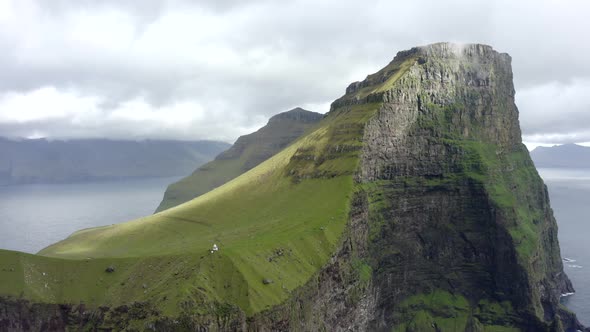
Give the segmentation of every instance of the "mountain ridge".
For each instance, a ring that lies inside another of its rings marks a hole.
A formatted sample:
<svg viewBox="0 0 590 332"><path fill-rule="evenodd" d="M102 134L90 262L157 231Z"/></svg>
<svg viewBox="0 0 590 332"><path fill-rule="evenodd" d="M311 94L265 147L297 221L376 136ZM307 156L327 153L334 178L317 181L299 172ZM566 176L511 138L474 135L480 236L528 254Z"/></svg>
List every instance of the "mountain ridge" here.
<svg viewBox="0 0 590 332"><path fill-rule="evenodd" d="M250 330L556 331L583 329L573 314L559 304L559 294L574 290L563 270L555 222L544 185L521 141L510 57L481 44L460 45L441 43L400 52L389 65L346 91L317 126L273 156L234 179L193 200L137 221L80 231L33 256L1 251L0 293L43 303L71 303L77 300L94 309L92 319L73 306L61 311L22 317L15 309L5 310L6 321L18 327L21 322L46 322L51 314L57 324L107 328L126 326L163 329ZM4 307L29 308L29 304L5 300ZM114 273L100 272L112 264ZM77 287L63 287L63 282Z"/></svg>
<svg viewBox="0 0 590 332"><path fill-rule="evenodd" d="M278 152L300 136L323 118L323 114L308 111L298 107L287 111L279 113L271 117L265 126L252 133L239 137L233 145L215 157L213 161L199 167L190 175L168 186L161 202L155 212L159 212L191 200L223 184L258 165Z"/></svg>
<svg viewBox="0 0 590 332"><path fill-rule="evenodd" d="M552 168L590 168L590 147L588 147L576 144L564 144L562 145L557 145L550 147L544 147L540 146L531 151L531 156L537 167Z"/></svg>
<svg viewBox="0 0 590 332"><path fill-rule="evenodd" d="M136 177L159 177L178 176L187 174L197 165L205 163L230 145L226 143L214 141L143 140L142 141L95 139L58 140L36 139L12 140L0 137L0 153L3 157L0 161L0 184L51 183L60 183L107 180Z"/></svg>

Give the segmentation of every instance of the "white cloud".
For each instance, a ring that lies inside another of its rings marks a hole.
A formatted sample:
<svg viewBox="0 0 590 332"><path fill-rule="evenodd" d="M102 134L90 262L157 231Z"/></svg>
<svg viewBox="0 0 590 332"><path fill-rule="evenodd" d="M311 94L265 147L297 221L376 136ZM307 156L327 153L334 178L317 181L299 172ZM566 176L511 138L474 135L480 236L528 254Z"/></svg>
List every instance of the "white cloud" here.
<svg viewBox="0 0 590 332"><path fill-rule="evenodd" d="M53 87L44 87L27 93L9 92L0 95L0 122L9 123L14 122L23 123L38 120L55 119L60 118L75 121L82 117L95 116L99 113L98 103L101 101L96 97L86 97L78 96L71 92L59 92Z"/></svg>
<svg viewBox="0 0 590 332"><path fill-rule="evenodd" d="M193 101L180 101L160 107L154 107L143 98L139 97L121 103L107 110L102 108L102 100L95 97L83 96L72 91L60 91L50 86L26 93L10 92L0 96L0 125L3 132L19 137L100 137L140 139L145 138L180 139L200 139L204 138L222 140L230 142L234 139L236 134L246 134L263 125L265 121L264 117L256 117L249 122L244 114L227 109L227 105L210 105L211 113L201 105ZM216 111L216 107L224 109L224 111Z"/></svg>
<svg viewBox="0 0 590 332"><path fill-rule="evenodd" d="M557 143L582 142L590 140L590 100L587 95L590 90L590 79L579 79L575 78L566 83L558 82L550 82L522 89L517 92L517 102L521 111L521 123L525 140L536 142L553 142Z"/></svg>
<svg viewBox="0 0 590 332"><path fill-rule="evenodd" d="M589 43L584 43L590 23L586 18L590 5L587 1L490 1L452 0L443 2L423 0L406 2L378 1L371 4L344 0L279 2L273 1L213 1L153 0L131 1L0 0L0 116L3 134L43 133L68 137L117 135L121 137L147 136L191 139L221 137L228 141L264 122L271 115L300 105L324 113L333 100L341 95L349 82L361 79L388 63L397 51L437 41L478 42L491 44L498 50L512 54L518 98L525 138L543 143L552 140L590 139L585 133L588 102L584 95L590 80Z"/></svg>

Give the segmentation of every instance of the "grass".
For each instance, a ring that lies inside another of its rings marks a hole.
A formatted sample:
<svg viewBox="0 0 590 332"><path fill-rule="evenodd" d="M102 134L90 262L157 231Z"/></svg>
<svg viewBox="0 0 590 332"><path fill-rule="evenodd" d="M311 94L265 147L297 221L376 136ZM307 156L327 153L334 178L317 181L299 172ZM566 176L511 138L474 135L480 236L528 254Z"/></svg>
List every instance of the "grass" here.
<svg viewBox="0 0 590 332"><path fill-rule="evenodd" d="M311 179L295 184L272 170L275 162L281 165L281 160L273 159L266 166L241 179L188 203L149 217L123 224L81 231L62 242L43 250L40 254L72 259L117 257L136 258L167 255L175 256L193 253L207 257L222 257L216 260L210 259L201 264L201 269L206 269L210 278L200 280L206 297L218 300L228 300L223 287L216 288L212 280L236 287L235 276L242 278L242 284L248 285L248 292L234 300L247 312L255 312L282 301L288 296L288 292L303 284L313 273L325 263L337 245L348 216L348 194L351 190L352 180L349 175L331 179ZM274 251L283 249L284 255L269 262ZM211 255L208 251L215 242L221 250ZM274 283L267 285L262 283L262 279L272 279Z"/></svg>
<svg viewBox="0 0 590 332"><path fill-rule="evenodd" d="M164 197L157 210L159 212L184 203L213 189L244 173L242 169L245 160L235 159L233 160L214 160L201 167L192 174L168 186Z"/></svg>
<svg viewBox="0 0 590 332"><path fill-rule="evenodd" d="M394 327L392 331L431 331L435 325L440 331L464 331L470 322L478 326L480 331L499 332L514 332L521 330L511 326L496 325L489 322L506 320L513 312L513 308L509 302L491 302L487 300L480 301L475 312L465 297L442 290L435 290L429 293L414 295L401 302L397 319L405 322Z"/></svg>
<svg viewBox="0 0 590 332"><path fill-rule="evenodd" d="M369 95L384 92L390 90L394 85L410 68L417 61L417 57L413 56L410 56L399 59L395 59L386 66L374 74L368 75L366 79L370 84L360 89L351 95L347 96L349 98L357 98L361 99L366 97Z"/></svg>
<svg viewBox="0 0 590 332"><path fill-rule="evenodd" d="M315 130L251 170L198 198L148 217L121 224L82 230L34 255L3 251L0 264L14 266L15 271L0 272L0 284L12 286L0 289L0 294L52 303L83 302L91 306L124 304L135 301L153 303L167 314L176 314L188 306L193 311L205 313L238 306L249 315L262 311L287 299L294 290L304 284L327 262L338 246L348 219L349 205L354 186L352 175L357 166L363 131L363 124L375 113L380 104L367 104L344 108L329 115ZM371 275L370 267L361 264L358 276L367 283ZM209 250L215 242L221 250L212 254ZM113 274L104 270L111 265L117 268ZM311 159L297 157L312 153Z"/></svg>
<svg viewBox="0 0 590 332"><path fill-rule="evenodd" d="M222 154L222 157L212 161L200 167L192 174L170 185L167 189L165 195L156 212L160 212L191 200L215 188L220 186L244 173L280 151L282 146L291 142L301 135L313 129L318 124L313 122L304 122L292 120L283 120L271 122L254 133L240 137L234 146Z"/></svg>
<svg viewBox="0 0 590 332"><path fill-rule="evenodd" d="M443 331L461 331L465 330L470 312L469 304L464 297L440 290L436 290L427 294L420 294L409 297L400 304L399 315L398 320L406 322L393 329L396 331L405 331L407 330L420 331L432 330L434 324Z"/></svg>

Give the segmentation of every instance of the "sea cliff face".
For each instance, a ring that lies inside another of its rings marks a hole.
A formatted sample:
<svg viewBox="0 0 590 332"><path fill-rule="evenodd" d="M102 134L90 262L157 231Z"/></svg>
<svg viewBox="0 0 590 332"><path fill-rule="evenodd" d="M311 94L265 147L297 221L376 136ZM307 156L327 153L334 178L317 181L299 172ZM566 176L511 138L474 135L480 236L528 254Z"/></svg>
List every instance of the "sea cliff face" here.
<svg viewBox="0 0 590 332"><path fill-rule="evenodd" d="M348 232L341 250L301 297L287 311L301 302L309 314L299 316L294 326L311 331L313 320L329 330L479 331L503 327L531 331L556 331L582 329L575 317L559 304L560 295L574 290L563 270L557 237L557 226L550 206L546 188L536 171L521 138L513 87L510 57L484 45L457 45L441 43L399 53L390 66L397 67L408 61L414 62L396 83L385 91L366 93L367 89L388 80L388 67L363 81L350 84L345 96L333 103L333 112L340 108L367 103L382 102L379 110L365 125L361 161L355 177L359 189L354 197Z"/></svg>
<svg viewBox="0 0 590 332"><path fill-rule="evenodd" d="M6 326L24 321L36 328L51 321L67 326L119 326L134 324L159 330L356 331L564 331L584 330L573 314L559 304L560 294L573 291L572 286L563 270L557 238L557 226L551 210L546 189L522 143L514 94L510 57L484 45L459 45L440 43L400 52L389 65L361 82L351 83L343 97L333 102L331 110L310 139L291 146L288 160L277 170L291 182L284 190L342 177L351 181L348 193L347 217L332 252L303 284L291 289L283 285L281 291L285 298L261 309L248 312L236 301L224 299L214 306L209 303L187 305L176 315L159 313L158 307L140 306L139 316L130 316L130 307L105 307L87 310L81 315L75 310L62 310L58 318L51 319L42 312L57 312L49 309L35 311L19 309L18 319L12 308L0 312ZM286 268L301 263L305 256L296 257L296 242L286 242L268 258L268 263ZM77 247L74 238L46 251L56 257ZM277 287L280 279L264 279L265 288L250 288L249 301L262 289ZM323 232L337 222L333 216L325 225L306 232ZM237 266L239 276L248 276Z"/></svg>
<svg viewBox="0 0 590 332"><path fill-rule="evenodd" d="M400 56L417 57L417 63L399 81L396 87L383 94L384 105L365 128L363 157L357 180L367 186L367 198L375 203L369 207L369 249L368 262L373 268L373 280L377 295L373 327L397 326L401 328L451 324L477 330L481 325L511 325L525 329L560 329L559 295L571 290L571 284L563 272L557 237L557 227L550 207L546 188L536 171L521 139L509 55L496 53L490 46L436 44L427 47L414 49Z"/></svg>

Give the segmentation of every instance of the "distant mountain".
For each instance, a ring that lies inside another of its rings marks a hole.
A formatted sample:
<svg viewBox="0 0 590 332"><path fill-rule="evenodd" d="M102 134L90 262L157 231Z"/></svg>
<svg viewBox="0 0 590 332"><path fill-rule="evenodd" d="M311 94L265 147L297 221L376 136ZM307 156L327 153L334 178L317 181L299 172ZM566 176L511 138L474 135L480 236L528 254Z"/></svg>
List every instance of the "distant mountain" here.
<svg viewBox="0 0 590 332"><path fill-rule="evenodd" d="M590 147L581 146L576 144L566 144L550 147L537 147L531 152L531 156L536 166L546 168L590 168Z"/></svg>
<svg viewBox="0 0 590 332"><path fill-rule="evenodd" d="M301 108L296 108L276 115L270 118L267 125L253 133L239 137L231 148L217 156L214 161L202 166L196 170L192 174L169 186L166 191L163 199L156 211L157 212L179 205L205 193L221 185L251 169L281 150L303 134L308 129L317 123L323 118L323 114L308 111Z"/></svg>
<svg viewBox="0 0 590 332"><path fill-rule="evenodd" d="M210 160L221 151L230 147L227 143L212 141L183 141L161 140L132 141L97 139L65 140L54 140L50 141L45 139L15 140L0 138L0 185L31 183L63 183L137 177L150 177L179 176L191 173L194 167Z"/></svg>

